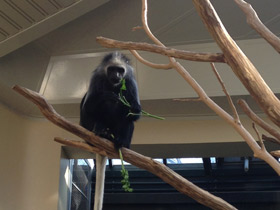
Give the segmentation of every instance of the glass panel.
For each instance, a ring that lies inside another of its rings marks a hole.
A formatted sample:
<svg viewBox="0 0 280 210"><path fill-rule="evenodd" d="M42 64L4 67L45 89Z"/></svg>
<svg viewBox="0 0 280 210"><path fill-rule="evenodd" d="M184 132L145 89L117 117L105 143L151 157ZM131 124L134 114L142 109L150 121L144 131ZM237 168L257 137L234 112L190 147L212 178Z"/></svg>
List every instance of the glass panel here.
<svg viewBox="0 0 280 210"><path fill-rule="evenodd" d="M112 165L121 165L121 160L119 159L112 159ZM131 165L131 164L124 161L124 165Z"/></svg>
<svg viewBox="0 0 280 210"><path fill-rule="evenodd" d="M153 159L161 163L163 163L163 159Z"/></svg>
<svg viewBox="0 0 280 210"><path fill-rule="evenodd" d="M211 164L212 163L216 163L216 158L214 157L210 157Z"/></svg>
<svg viewBox="0 0 280 210"><path fill-rule="evenodd" d="M90 210L91 189L91 177L92 167L90 163L94 161L89 161L86 159L79 159L73 161L72 182L71 204L71 210Z"/></svg>
<svg viewBox="0 0 280 210"><path fill-rule="evenodd" d="M203 163L202 158L173 158L171 159L167 159L167 164L186 164L199 163Z"/></svg>
<svg viewBox="0 0 280 210"><path fill-rule="evenodd" d="M77 162L78 160L78 165L84 166L88 165L86 161L84 160L86 159L78 159Z"/></svg>

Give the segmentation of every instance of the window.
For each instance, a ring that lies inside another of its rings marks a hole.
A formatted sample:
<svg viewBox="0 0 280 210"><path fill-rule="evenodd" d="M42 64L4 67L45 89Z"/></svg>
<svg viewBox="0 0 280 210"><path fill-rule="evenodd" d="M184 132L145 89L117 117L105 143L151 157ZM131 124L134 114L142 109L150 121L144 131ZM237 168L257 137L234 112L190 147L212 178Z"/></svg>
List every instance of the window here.
<svg viewBox="0 0 280 210"><path fill-rule="evenodd" d="M154 160L165 164L179 174L200 187L212 193L216 194L220 197L227 196L227 200L232 203L245 202L244 198L257 202L265 197L265 202L272 202L276 203L277 192L280 187L280 179L272 169L267 164L260 160L252 157L234 157L220 158L213 157L209 158L170 158L166 159L160 158ZM157 205L165 204L160 208L164 209L171 205L179 206L183 204L196 205L191 199L179 193L172 187L154 175L146 171L126 163L126 168L129 172L129 180L134 191L131 193L126 193L122 190L121 179L122 179L120 171L121 165L119 159L114 159L107 162L105 186L104 209L134 209L133 205L139 209L155 209ZM94 160L80 159L74 161L73 159L71 205L70 210L87 210L92 209L94 195L95 177ZM250 167L246 168L247 163ZM185 209L183 207L177 209Z"/></svg>
<svg viewBox="0 0 280 210"><path fill-rule="evenodd" d="M91 187L92 173L94 165L94 161L91 159L79 159L77 160L73 160L70 162L74 165L72 165L72 181L71 202L71 210L88 210L92 209L91 206Z"/></svg>

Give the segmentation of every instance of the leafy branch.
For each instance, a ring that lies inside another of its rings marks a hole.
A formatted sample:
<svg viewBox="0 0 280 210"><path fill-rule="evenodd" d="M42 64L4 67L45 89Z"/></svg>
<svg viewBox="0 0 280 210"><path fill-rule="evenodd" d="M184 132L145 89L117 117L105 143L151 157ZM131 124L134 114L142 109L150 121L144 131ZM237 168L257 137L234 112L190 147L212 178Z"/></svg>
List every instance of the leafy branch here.
<svg viewBox="0 0 280 210"><path fill-rule="evenodd" d="M125 169L123 161L123 158L122 153L120 148L119 150L119 154L121 162L122 167L121 172L121 174L123 178L121 181L122 185L123 183L122 189L123 187L124 191L129 192L133 192L133 190L130 186L129 177L128 171L129 170Z"/></svg>

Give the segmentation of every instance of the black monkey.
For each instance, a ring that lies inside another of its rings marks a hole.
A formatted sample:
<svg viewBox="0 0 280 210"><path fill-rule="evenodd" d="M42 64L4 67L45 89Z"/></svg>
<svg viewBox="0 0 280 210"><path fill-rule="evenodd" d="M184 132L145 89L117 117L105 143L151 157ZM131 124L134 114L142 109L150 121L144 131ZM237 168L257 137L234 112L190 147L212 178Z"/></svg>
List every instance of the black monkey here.
<svg viewBox="0 0 280 210"><path fill-rule="evenodd" d="M80 106L80 125L89 130L94 132L98 136L108 139L114 143L116 149L123 147L130 147L131 140L134 129L134 121L139 120L141 109L138 93L137 84L133 74L133 69L128 58L119 52L114 52L105 56L100 64L93 73L90 82L89 88L82 100ZM96 160L97 172L96 179L95 202L94 210L98 210L102 208L106 158L97 154ZM122 80L125 80L126 89L121 93L131 106L129 107L123 104L120 100L120 93L122 84ZM128 114L133 113L137 115Z"/></svg>
<svg viewBox="0 0 280 210"><path fill-rule="evenodd" d="M138 95L138 88L133 73L133 69L128 58L119 52L114 52L105 56L101 63L93 73L90 83L88 91L82 100L80 107L80 124L87 129L94 132L97 135L108 139L114 142L116 148L119 148L123 146L129 148L134 128L133 122L139 119L141 108ZM126 90L121 92L132 107L125 106L119 99L122 78L125 80ZM129 115L130 112L137 114L135 115Z"/></svg>

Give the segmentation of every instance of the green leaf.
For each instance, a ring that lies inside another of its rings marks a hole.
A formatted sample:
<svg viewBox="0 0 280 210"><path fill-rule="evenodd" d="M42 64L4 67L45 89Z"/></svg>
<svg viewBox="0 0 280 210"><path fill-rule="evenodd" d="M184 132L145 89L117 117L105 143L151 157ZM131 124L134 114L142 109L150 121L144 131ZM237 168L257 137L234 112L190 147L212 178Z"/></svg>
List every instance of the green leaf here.
<svg viewBox="0 0 280 210"><path fill-rule="evenodd" d="M122 87L121 85L121 90L125 90L123 91L127 90L125 82L125 79L122 79L121 81Z"/></svg>
<svg viewBox="0 0 280 210"><path fill-rule="evenodd" d="M119 154L121 161L122 167L121 171L120 171L123 178L121 181L122 185L123 185L122 188L123 188L125 192L132 192L133 190L134 189L130 188L129 176L128 172L125 168L123 162L123 158L122 153L120 148L119 150Z"/></svg>

